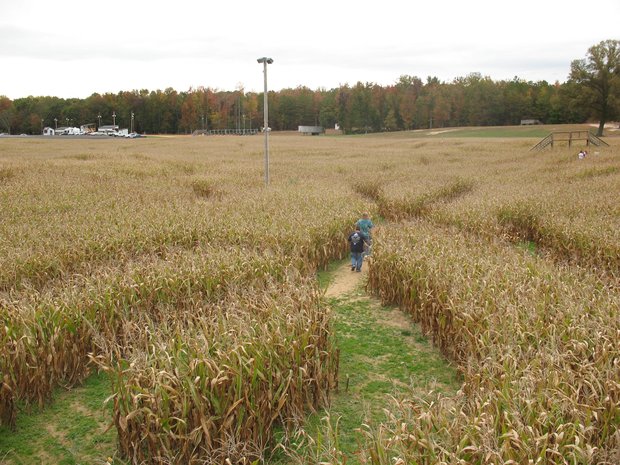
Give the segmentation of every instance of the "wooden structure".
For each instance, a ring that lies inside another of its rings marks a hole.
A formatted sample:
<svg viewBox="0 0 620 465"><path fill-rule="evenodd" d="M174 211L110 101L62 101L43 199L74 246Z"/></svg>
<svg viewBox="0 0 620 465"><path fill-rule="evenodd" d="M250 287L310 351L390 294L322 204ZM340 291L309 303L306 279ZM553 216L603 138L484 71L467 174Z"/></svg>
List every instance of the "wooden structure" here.
<svg viewBox="0 0 620 465"><path fill-rule="evenodd" d="M566 144L570 148L574 142L584 142L586 146L592 145L597 146L608 146L608 144L597 136L586 130L581 131L570 131L554 132L548 135L532 148L530 150L534 150L539 151L549 146L553 147L556 143Z"/></svg>

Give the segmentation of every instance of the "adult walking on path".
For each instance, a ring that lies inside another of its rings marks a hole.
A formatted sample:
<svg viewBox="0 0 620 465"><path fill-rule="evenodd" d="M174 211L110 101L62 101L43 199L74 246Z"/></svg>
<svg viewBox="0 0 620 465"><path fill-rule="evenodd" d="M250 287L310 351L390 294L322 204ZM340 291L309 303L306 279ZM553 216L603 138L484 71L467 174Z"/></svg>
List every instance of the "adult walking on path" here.
<svg viewBox="0 0 620 465"><path fill-rule="evenodd" d="M367 237L367 241L368 247L366 251L366 255L370 255L371 251L372 241L372 234L371 230L375 227L370 217L369 213L364 212L361 218L356 222L356 226L358 226L363 234Z"/></svg>
<svg viewBox="0 0 620 465"><path fill-rule="evenodd" d="M364 212L361 218L356 222L356 226L359 226L361 231L366 235L369 240L372 236L371 230L374 226L369 214L370 213Z"/></svg>

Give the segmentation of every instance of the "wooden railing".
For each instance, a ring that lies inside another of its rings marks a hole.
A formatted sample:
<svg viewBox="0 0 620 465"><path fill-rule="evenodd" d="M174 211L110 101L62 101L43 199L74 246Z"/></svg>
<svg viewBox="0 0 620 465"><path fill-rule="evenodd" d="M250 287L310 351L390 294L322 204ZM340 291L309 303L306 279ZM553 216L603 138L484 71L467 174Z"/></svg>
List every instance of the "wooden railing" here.
<svg viewBox="0 0 620 465"><path fill-rule="evenodd" d="M610 146L605 141L601 139L597 136L591 133L589 133L589 143L596 146Z"/></svg>
<svg viewBox="0 0 620 465"><path fill-rule="evenodd" d="M585 142L586 147L591 144L595 146L608 146L607 143L589 131L585 130L586 131L564 131L551 133L529 150L533 151L534 150L539 151L550 145L553 149L554 144L559 143L567 143L568 147L571 147L574 142Z"/></svg>
<svg viewBox="0 0 620 465"><path fill-rule="evenodd" d="M537 144L529 150L531 151L534 150L539 151L551 144L552 146L553 142L553 133L548 135Z"/></svg>

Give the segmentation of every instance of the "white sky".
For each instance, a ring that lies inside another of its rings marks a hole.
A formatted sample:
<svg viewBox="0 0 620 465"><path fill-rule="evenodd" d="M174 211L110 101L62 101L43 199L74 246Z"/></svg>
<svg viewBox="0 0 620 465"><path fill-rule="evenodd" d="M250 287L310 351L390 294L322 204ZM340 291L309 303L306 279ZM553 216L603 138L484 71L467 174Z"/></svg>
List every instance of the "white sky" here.
<svg viewBox="0 0 620 465"><path fill-rule="evenodd" d="M0 0L0 94L13 99L30 95L84 98L92 94L139 89L157 90L171 87L180 92L200 86L223 90L263 91L262 67L255 60L265 55L275 61L268 69L269 90L303 86L328 89L361 81L387 85L395 83L401 75L435 76L444 82L476 72L496 80L518 78L534 81L566 82L572 60L585 58L588 48L606 39L620 39L620 0L599 0L591 4L580 0L494 0L452 0L420 2L416 0L217 0L123 0L76 1Z"/></svg>

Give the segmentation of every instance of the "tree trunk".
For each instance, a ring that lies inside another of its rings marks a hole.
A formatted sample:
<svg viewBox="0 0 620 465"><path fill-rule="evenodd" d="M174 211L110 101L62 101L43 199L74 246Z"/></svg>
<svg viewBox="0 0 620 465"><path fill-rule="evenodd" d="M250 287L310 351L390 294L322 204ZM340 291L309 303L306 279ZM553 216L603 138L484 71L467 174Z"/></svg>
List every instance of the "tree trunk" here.
<svg viewBox="0 0 620 465"><path fill-rule="evenodd" d="M602 137L603 135L604 127L606 122L605 119L601 118L598 128L596 136L598 137Z"/></svg>

